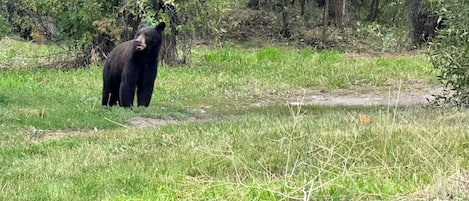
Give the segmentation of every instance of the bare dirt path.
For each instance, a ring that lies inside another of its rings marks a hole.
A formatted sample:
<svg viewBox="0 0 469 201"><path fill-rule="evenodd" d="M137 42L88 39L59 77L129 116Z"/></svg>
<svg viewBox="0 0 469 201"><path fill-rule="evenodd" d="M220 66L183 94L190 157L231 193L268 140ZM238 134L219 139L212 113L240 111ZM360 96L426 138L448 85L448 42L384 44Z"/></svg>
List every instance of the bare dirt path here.
<svg viewBox="0 0 469 201"><path fill-rule="evenodd" d="M376 105L399 106L424 105L428 103L428 101L433 99L433 95L441 92L441 88L421 87L415 87L403 90L364 92L364 90L335 90L330 92L306 90L291 92L287 94L281 94L271 93L264 96L257 102L250 105L252 107L261 107L271 105L310 105L333 106L371 106ZM157 119L138 117L130 119L129 122L132 126L140 128L145 127L155 127L173 124L200 122L205 122L217 119L202 109L197 110L192 110L191 112L195 117L180 121L163 119Z"/></svg>
<svg viewBox="0 0 469 201"><path fill-rule="evenodd" d="M361 106L384 105L392 105L396 106L425 104L434 99L433 95L437 95L443 93L443 88L439 87L430 86L422 81L415 80L410 86L402 86L402 89L398 89L381 91L371 90L364 87L345 90L321 91L316 91L308 89L304 90L299 90L278 96L279 95L267 95L265 99L251 105L254 106L262 106L272 104L286 103L292 105L312 105L335 106ZM379 53L381 52L361 53L350 53L346 55L349 57L363 58L386 57L411 57L425 54L425 52L421 50L414 50L410 51L392 52Z"/></svg>
<svg viewBox="0 0 469 201"><path fill-rule="evenodd" d="M433 100L433 95L441 92L441 88L416 88L418 89L396 90L392 91L372 92L344 91L322 92L297 92L287 97L286 100L290 105L313 105L336 106L361 106L384 105L409 105L426 104L429 100Z"/></svg>
<svg viewBox="0 0 469 201"><path fill-rule="evenodd" d="M437 87L421 86L419 87L415 87L397 90L379 91L367 91L366 89L344 90L323 91L305 90L299 90L280 95L273 93L264 97L258 102L252 104L251 106L259 107L276 104L301 105L341 106L369 106L378 105L401 106L412 105L427 104L429 101L434 99L433 95L441 93L443 89Z"/></svg>
<svg viewBox="0 0 469 201"><path fill-rule="evenodd" d="M274 92L266 93L266 95L259 99L260 101L249 105L252 107L261 107L271 105L309 105L334 106L370 106L377 105L400 106L422 105L428 103L428 100L432 100L434 94L439 94L442 90L441 88L422 86L418 87L414 87L401 90L385 91L367 91L363 89L353 90L318 91L310 90L299 90L285 94L279 94ZM147 118L143 117L135 117L128 120L128 128L160 127L167 125L176 125L190 123L207 122L220 119L228 119L236 117L215 117L204 109L192 109L188 118L183 120ZM35 143L58 139L67 136L73 136L88 135L94 132L98 132L98 128L88 131L45 131L32 128L28 136L29 140ZM126 128L127 125L118 124Z"/></svg>

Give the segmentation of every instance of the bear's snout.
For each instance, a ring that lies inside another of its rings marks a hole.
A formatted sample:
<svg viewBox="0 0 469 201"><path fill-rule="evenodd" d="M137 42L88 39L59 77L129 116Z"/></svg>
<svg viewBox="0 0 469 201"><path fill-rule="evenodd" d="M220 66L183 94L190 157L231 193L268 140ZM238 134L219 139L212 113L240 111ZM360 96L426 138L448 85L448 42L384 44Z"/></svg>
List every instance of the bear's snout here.
<svg viewBox="0 0 469 201"><path fill-rule="evenodd" d="M143 50L147 47L145 37L143 35L139 35L135 40L136 46L136 50L140 50L139 51Z"/></svg>

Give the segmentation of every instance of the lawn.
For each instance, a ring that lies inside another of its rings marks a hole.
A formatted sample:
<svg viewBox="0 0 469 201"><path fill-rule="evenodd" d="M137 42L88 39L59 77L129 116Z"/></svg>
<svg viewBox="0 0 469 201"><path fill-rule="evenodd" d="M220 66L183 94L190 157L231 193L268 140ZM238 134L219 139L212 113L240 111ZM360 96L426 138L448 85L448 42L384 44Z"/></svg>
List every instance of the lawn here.
<svg viewBox="0 0 469 201"><path fill-rule="evenodd" d="M411 90L417 86L429 88L437 86L434 73L425 55L362 57L349 55L336 51L317 52L313 49L276 46L253 48L227 44L210 47L195 47L193 64L177 68L161 67L150 107L131 110L118 108L106 109L100 105L102 83L100 65L67 71L37 68L31 58L36 56L32 49L47 53L61 51L49 46L3 39L0 44L9 44L0 53L0 200L365 200L468 199L469 191L467 187L469 163L469 111L463 109L431 108L421 105L399 106L376 105L372 106L345 106L291 105L282 102L287 94L305 90L379 93L396 90ZM139 127L131 122L136 119L157 120L164 123L158 126ZM26 62L19 62L22 58L28 58Z"/></svg>

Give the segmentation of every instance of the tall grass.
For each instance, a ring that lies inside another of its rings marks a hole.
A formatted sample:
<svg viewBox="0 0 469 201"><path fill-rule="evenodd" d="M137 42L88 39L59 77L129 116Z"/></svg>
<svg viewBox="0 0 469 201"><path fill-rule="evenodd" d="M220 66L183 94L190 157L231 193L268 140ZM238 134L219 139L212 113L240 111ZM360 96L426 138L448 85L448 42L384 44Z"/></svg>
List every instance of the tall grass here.
<svg viewBox="0 0 469 201"><path fill-rule="evenodd" d="M271 47L263 48L254 52L247 50L240 50L235 46L228 45L216 51L207 53L204 56L206 64L213 71L225 73L229 72L232 76L236 76L237 80L246 80L246 82L257 82L262 83L264 88L273 88L286 90L292 88L311 87L327 89L346 89L358 86L376 87L380 88L387 87L393 87L398 80L409 82L417 80L426 82L435 80L428 76L431 69L428 63L424 57L411 58L407 57L383 58L358 58L348 57L341 53L336 51L326 51L319 53L315 53L311 50L307 49L299 50L286 48L282 49Z"/></svg>
<svg viewBox="0 0 469 201"><path fill-rule="evenodd" d="M5 37L5 38L0 39L0 44L3 46L0 50L0 70L16 69L21 68L25 69L39 67L39 66L43 67L43 64L51 63L54 62L50 59L67 51L66 49L53 45L41 44L37 44L30 42L22 42L15 40L12 38Z"/></svg>
<svg viewBox="0 0 469 201"><path fill-rule="evenodd" d="M306 107L298 108L274 107L248 112L245 116L230 120L172 125L158 128L106 130L34 144L11 147L3 150L3 187L2 196L27 200L50 199L95 199L116 200L125 199L175 200L178 196L186 200L203 199L228 200L277 200L282 199L305 200L339 199L374 200L393 199L393 196L410 194L443 177L449 179L450 175L467 166L464 151L468 141L467 112L453 111L429 111L422 109L405 109L398 111L396 117L385 108L336 108ZM364 113L371 118L371 123L364 124L357 119L359 113ZM450 189L438 189L442 192L451 192ZM450 125L443 122L452 121Z"/></svg>
<svg viewBox="0 0 469 201"><path fill-rule="evenodd" d="M101 80L101 67L94 67L69 71L53 70L10 70L1 72L0 91L1 89L0 104L5 108L2 121L8 121L18 125L26 125L46 129L110 128L116 125L104 119L105 116L121 122L133 116L164 117L171 117L175 110L185 113L184 108L212 107L216 109L227 106L246 105L256 102L265 95L273 92L281 94L303 89L325 90L344 89L388 90L396 87L394 83L402 83L402 87L412 87L416 81L428 85L434 79L429 76L430 68L428 63L423 57L401 58L358 58L348 57L336 51L317 53L309 49L298 50L287 48L266 47L258 50L244 49L229 44L218 49L194 54L202 59L190 68L180 68L172 69L161 67L153 98L153 103L149 110L140 110L135 113L130 113L115 108L110 113L100 106Z"/></svg>
<svg viewBox="0 0 469 201"><path fill-rule="evenodd" d="M453 189L458 182L451 184L453 175L464 175L468 168L467 149L469 138L469 111L446 109L428 109L418 106L388 108L383 106L361 107L287 106L272 102L260 107L250 107L267 95L279 98L292 91L307 89L389 91L398 81L404 88L419 85L432 86L433 79L429 73L430 66L424 57L359 58L351 57L336 51L316 52L310 49L297 49L274 46L256 49L226 45L215 49L203 50L193 53L198 60L186 68L161 68L150 107L128 110L119 108L105 109L100 106L101 70L98 66L68 71L22 68L0 71L0 200L379 200L467 198L468 192ZM175 123L157 127L135 128L127 122L133 117L146 117L163 120L170 120ZM370 121L362 121L359 115L365 115Z"/></svg>

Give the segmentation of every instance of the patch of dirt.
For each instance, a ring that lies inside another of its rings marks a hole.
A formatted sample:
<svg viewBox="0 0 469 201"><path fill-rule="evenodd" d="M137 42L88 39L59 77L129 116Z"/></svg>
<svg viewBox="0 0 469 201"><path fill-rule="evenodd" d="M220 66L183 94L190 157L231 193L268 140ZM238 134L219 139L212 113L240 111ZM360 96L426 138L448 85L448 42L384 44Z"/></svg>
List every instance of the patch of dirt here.
<svg viewBox="0 0 469 201"><path fill-rule="evenodd" d="M383 105L394 106L398 105L401 106L410 105L425 104L434 99L433 94L437 94L441 92L441 89L437 88L423 88L416 90L403 90L399 91L377 92L372 93L368 92L335 91L333 92L296 92L286 97L286 102L291 105L313 105L336 106L362 106Z"/></svg>
<svg viewBox="0 0 469 201"><path fill-rule="evenodd" d="M372 91L365 89L339 90L328 91L310 90L309 89L293 91L285 94L280 94L273 92L261 98L259 98L261 101L251 104L251 106L258 107L275 104L302 105L340 106L365 106L382 105L395 106L418 105L423 105L434 99L433 95L440 94L443 90L443 88L423 86L417 86L415 87L398 90L380 91Z"/></svg>
<svg viewBox="0 0 469 201"><path fill-rule="evenodd" d="M434 98L432 95L437 94L443 90L439 88L420 87L405 90L382 92L364 92L364 90L335 90L331 92L307 90L291 92L287 94L280 94L273 92L269 93L266 97L261 98L262 101L251 104L250 107L260 107L278 104L285 104L298 106L303 105L341 106L371 106L376 105L399 106L422 105L427 103ZM155 127L176 124L199 122L207 122L216 118L209 114L206 110L200 109L196 110L190 110L190 118L184 120L164 119L137 117L130 119L129 122L133 127L141 128L148 127Z"/></svg>
<svg viewBox="0 0 469 201"><path fill-rule="evenodd" d="M29 140L34 143L40 143L46 141L55 140L63 137L70 136L79 136L88 134L91 132L97 132L98 130L96 127L95 129L88 131L73 131L59 130L51 131L43 130L39 130L33 127L33 129L32 127L27 135L26 135Z"/></svg>
<svg viewBox="0 0 469 201"><path fill-rule="evenodd" d="M411 57L423 55L425 54L425 51L420 49L417 49L413 50L406 51L386 52L371 52L351 53L347 53L346 55L350 57L359 58L374 58L385 57L389 58L402 57Z"/></svg>
<svg viewBox="0 0 469 201"><path fill-rule="evenodd" d="M371 106L376 105L399 106L422 105L435 98L431 95L441 93L444 89L421 86L408 89L384 92L368 91L363 89L353 90L318 91L310 90L299 90L283 94L275 92L269 92L257 102L250 105L252 107L261 107L270 105L283 104L298 106L305 105L338 106ZM170 118L166 119L136 117L129 120L130 127L140 128L151 127L158 127L168 125L175 125L189 123L208 122L217 119L229 119L234 117L215 117L209 113L204 109L194 109L189 111L188 117L184 119L180 120ZM58 139L67 136L77 136L89 134L92 132L97 132L98 128L88 131L49 131L39 130L32 128L27 135L30 141L34 143ZM125 127L127 125L118 124Z"/></svg>
<svg viewBox="0 0 469 201"><path fill-rule="evenodd" d="M129 123L133 126L138 128L151 127L155 127L167 125L172 124L177 124L178 122L179 121L168 119L159 119L140 117L136 117L131 119L130 118Z"/></svg>
<svg viewBox="0 0 469 201"><path fill-rule="evenodd" d="M207 122L215 118L210 115L209 115L207 111L203 109L192 109L194 110L190 110L190 112L191 116L187 119L182 120L168 119L158 119L154 118L138 117L133 118L129 120L129 123L134 127L140 128L151 127L155 127L169 125L198 122Z"/></svg>

